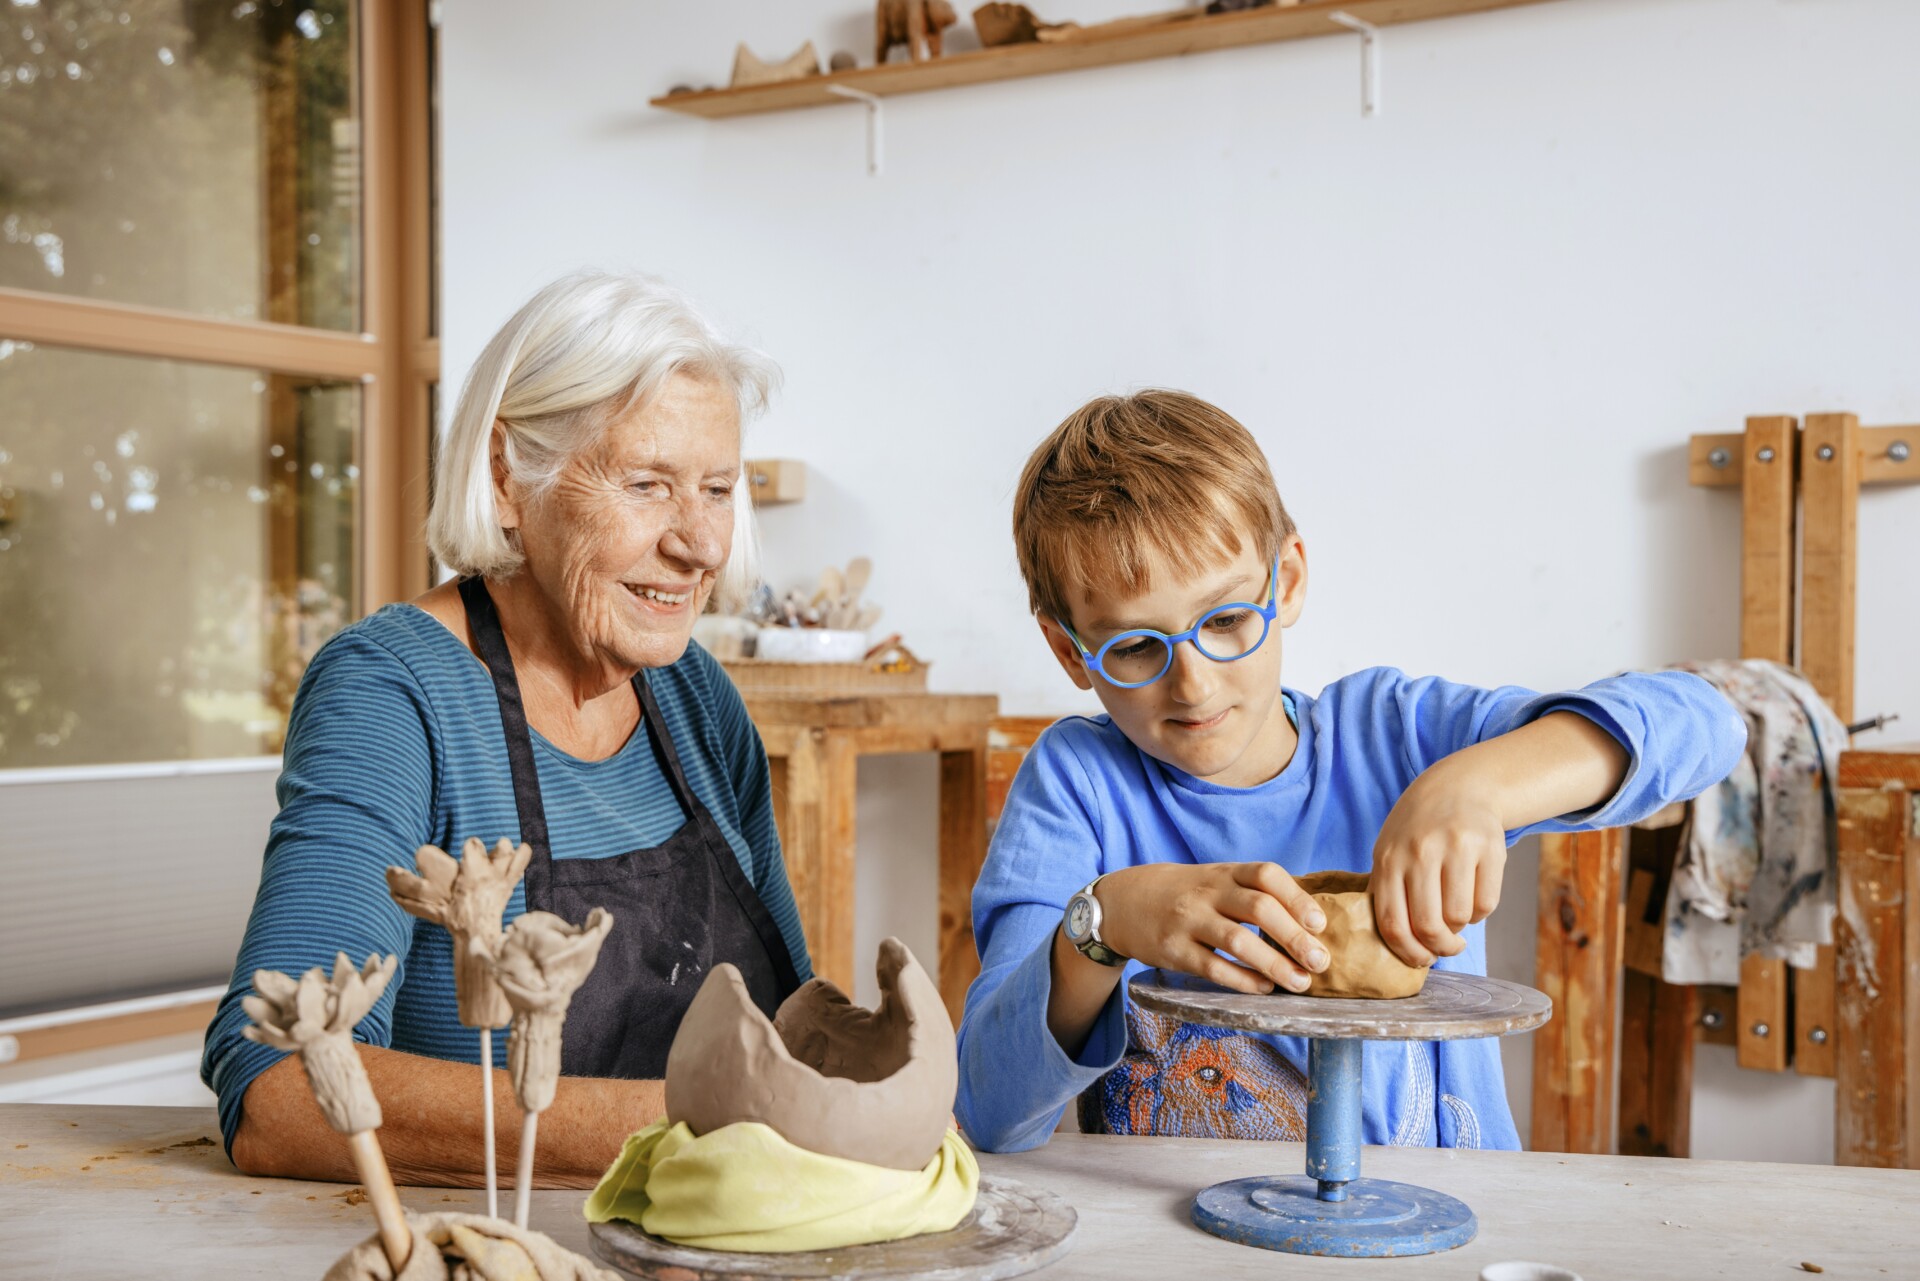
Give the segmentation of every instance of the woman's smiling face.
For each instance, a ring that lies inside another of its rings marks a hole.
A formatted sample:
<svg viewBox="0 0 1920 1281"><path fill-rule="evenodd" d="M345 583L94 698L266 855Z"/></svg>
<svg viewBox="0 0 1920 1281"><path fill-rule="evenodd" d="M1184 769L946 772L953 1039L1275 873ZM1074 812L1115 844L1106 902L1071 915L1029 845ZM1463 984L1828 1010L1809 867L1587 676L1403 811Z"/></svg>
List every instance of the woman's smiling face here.
<svg viewBox="0 0 1920 1281"><path fill-rule="evenodd" d="M639 407L608 424L599 442L569 461L551 489L528 502L502 504L508 525L517 526L525 573L539 589L556 632L569 638L576 663L618 673L669 665L683 655L696 620L732 547L734 496L741 468L739 408L732 393L720 383L684 372L675 374Z"/></svg>

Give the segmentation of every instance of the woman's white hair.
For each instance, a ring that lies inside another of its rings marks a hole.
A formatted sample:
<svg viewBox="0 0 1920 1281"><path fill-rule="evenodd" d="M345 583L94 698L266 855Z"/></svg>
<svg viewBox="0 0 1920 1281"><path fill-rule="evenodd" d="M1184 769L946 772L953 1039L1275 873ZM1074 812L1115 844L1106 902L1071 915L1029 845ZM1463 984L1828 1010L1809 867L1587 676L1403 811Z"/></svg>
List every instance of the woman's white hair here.
<svg viewBox="0 0 1920 1281"><path fill-rule="evenodd" d="M677 290L647 275L580 271L540 289L493 337L470 371L439 450L426 538L434 557L457 576L505 577L519 568L523 556L498 519L492 470L494 423L503 426L503 457L510 478L531 500L552 486L573 456L597 442L608 423L639 405L677 371L698 374L731 389L739 404L743 425L764 408L779 379L779 369L762 353L730 342ZM739 608L758 583L758 549L749 488L743 476L734 491L735 519L731 554L718 576L713 598L720 609Z"/></svg>

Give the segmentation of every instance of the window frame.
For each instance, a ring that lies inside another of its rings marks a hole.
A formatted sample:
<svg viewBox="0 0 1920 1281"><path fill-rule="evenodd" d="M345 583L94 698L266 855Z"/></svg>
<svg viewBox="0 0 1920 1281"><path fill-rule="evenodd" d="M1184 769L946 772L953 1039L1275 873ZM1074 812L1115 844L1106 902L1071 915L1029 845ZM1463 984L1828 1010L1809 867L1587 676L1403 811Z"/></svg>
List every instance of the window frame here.
<svg viewBox="0 0 1920 1281"><path fill-rule="evenodd" d="M105 353L238 367L276 374L355 380L362 384L355 618L386 603L419 595L431 585L424 536L428 494L432 391L440 376L440 342L433 330L434 228L431 64L433 0L355 0L361 151L361 334L258 321L225 320L181 311L0 287L0 338Z"/></svg>

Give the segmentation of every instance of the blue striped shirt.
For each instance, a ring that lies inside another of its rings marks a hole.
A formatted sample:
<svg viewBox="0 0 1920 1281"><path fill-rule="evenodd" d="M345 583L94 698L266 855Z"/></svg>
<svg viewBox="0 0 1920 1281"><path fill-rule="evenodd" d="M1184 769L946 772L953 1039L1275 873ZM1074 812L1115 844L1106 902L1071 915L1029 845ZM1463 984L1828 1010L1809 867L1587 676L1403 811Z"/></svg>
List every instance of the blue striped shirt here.
<svg viewBox="0 0 1920 1281"><path fill-rule="evenodd" d="M354 1033L361 1042L443 1059L478 1062L478 1035L458 1023L449 933L403 913L389 897L383 873L389 864L413 869L415 849L428 842L455 853L468 837L519 839L519 825L498 705L488 670L461 641L430 615L411 605L390 605L337 633L316 655L303 679L291 716L278 787L280 809L269 834L257 895L227 992L207 1033L201 1076L218 1097L220 1125L230 1149L247 1087L282 1054L241 1037L247 1021L240 1004L258 968L296 975L345 951L358 964L372 952L401 956L393 984ZM693 643L681 660L646 673L695 794L707 806L785 939L802 982L812 970L774 826L765 750L737 692L717 662ZM643 722L622 750L602 762L579 761L531 731L553 858L605 858L663 844L687 819L655 757ZM524 884L515 888L504 917L510 921L526 910ZM495 1060L504 1063L505 1031L496 1033Z"/></svg>

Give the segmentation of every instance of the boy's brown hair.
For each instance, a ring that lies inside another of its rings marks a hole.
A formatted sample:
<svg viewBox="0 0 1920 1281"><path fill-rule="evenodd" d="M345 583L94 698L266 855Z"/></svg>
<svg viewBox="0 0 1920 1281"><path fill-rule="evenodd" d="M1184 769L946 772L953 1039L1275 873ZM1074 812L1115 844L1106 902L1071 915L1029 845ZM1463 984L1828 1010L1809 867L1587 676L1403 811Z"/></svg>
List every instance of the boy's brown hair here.
<svg viewBox="0 0 1920 1281"><path fill-rule="evenodd" d="M1157 552L1182 573L1199 574L1220 560L1238 557L1248 537L1269 561L1295 528L1282 504L1264 453L1246 428L1219 408L1182 391L1151 389L1124 396L1099 397L1073 413L1036 448L1023 469L1014 498L1013 528L1018 560L1036 615L1069 620L1065 583L1074 582L1117 596L1135 596L1149 587L1148 552Z"/></svg>

